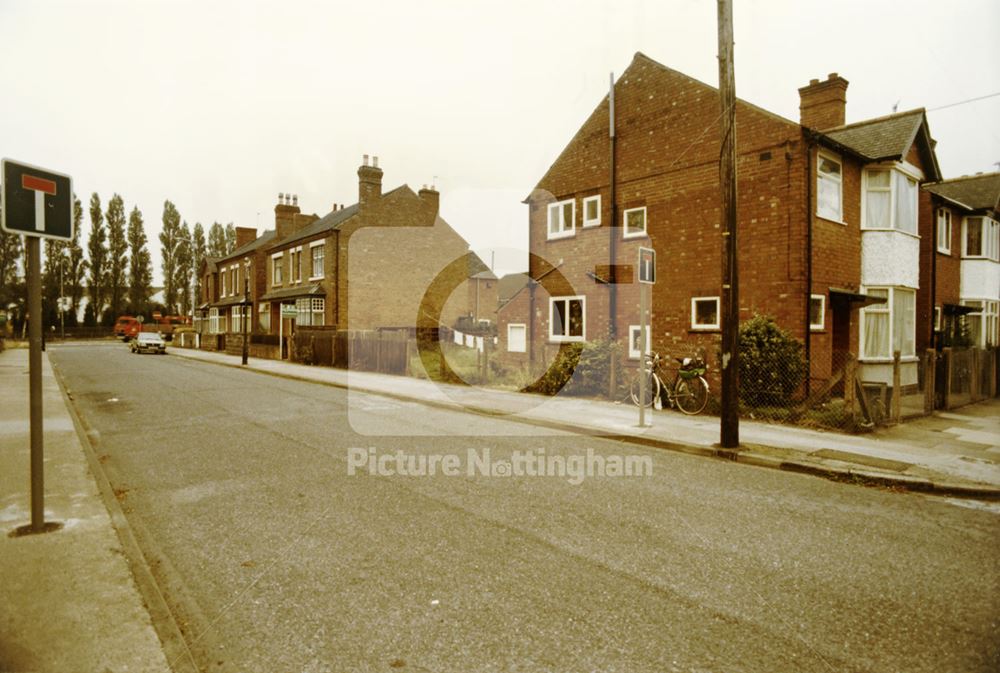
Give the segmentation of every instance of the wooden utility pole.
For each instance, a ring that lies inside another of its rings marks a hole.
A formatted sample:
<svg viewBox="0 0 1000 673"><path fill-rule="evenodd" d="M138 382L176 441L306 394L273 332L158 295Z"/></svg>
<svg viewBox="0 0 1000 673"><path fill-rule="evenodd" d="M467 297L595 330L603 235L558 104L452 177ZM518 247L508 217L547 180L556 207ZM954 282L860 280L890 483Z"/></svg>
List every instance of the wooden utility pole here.
<svg viewBox="0 0 1000 673"><path fill-rule="evenodd" d="M738 389L738 342L739 310L736 209L737 205L736 164L735 93L732 10L732 0L718 0L718 47L721 124L720 180L723 226L721 319L722 335L722 363L721 428L720 444L724 448L737 448L739 444Z"/></svg>

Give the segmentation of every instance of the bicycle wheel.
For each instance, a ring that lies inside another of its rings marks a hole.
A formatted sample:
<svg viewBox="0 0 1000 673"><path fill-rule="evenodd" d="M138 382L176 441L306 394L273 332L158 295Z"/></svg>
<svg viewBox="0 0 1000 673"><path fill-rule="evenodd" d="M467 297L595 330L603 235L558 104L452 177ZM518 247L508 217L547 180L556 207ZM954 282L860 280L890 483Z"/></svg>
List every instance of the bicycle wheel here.
<svg viewBox="0 0 1000 673"><path fill-rule="evenodd" d="M708 398L708 385L703 377L699 376L691 379L678 378L674 390L674 400L678 408L685 414L694 415L698 414L705 408Z"/></svg>
<svg viewBox="0 0 1000 673"><path fill-rule="evenodd" d="M642 406L648 407L652 406L653 402L660 393L660 385L657 377L653 376L651 372L646 371L647 383ZM641 373L637 373L634 377L631 384L630 395L632 402L639 407L640 402L639 395L639 385Z"/></svg>

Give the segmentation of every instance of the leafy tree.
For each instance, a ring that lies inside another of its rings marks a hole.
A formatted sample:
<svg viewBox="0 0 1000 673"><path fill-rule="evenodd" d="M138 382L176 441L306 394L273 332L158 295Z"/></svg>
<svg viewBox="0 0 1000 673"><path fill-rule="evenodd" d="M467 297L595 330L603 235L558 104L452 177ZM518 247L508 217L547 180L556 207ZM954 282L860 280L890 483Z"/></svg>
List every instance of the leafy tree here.
<svg viewBox="0 0 1000 673"><path fill-rule="evenodd" d="M179 246L180 234L180 215L173 203L168 200L164 204L162 219L163 224L159 239L161 244L162 264L162 270L164 281L164 303L168 311L172 312L176 309L177 297L177 288L175 284L177 276L176 252Z"/></svg>
<svg viewBox="0 0 1000 673"><path fill-rule="evenodd" d="M193 257L191 235L188 225L185 220L179 230L179 240L184 242L178 245L175 251L175 281L174 285L179 294L178 298L181 309L181 314L189 314L191 306L191 290Z"/></svg>
<svg viewBox="0 0 1000 673"><path fill-rule="evenodd" d="M144 224L142 215L138 208L134 207L130 214L127 234L129 249L129 304L133 313L140 314L145 312L150 299L152 282L152 270L150 253L147 247L147 239L144 229Z"/></svg>
<svg viewBox="0 0 1000 673"><path fill-rule="evenodd" d="M12 292L17 280L18 261L22 254L23 248L21 236L0 231L0 309L4 309L13 300Z"/></svg>
<svg viewBox="0 0 1000 673"><path fill-rule="evenodd" d="M72 325L76 325L79 307L83 298L85 279L90 264L84 257L84 252L80 244L81 228L83 214L82 205L79 199L74 194L74 204L73 209L74 227L73 236L68 246L69 255L66 275L64 279L66 294L69 298L71 308L66 321Z"/></svg>
<svg viewBox="0 0 1000 673"><path fill-rule="evenodd" d="M69 246L68 242L52 239L45 239L45 257L44 270L42 275L43 327L53 326L59 324L59 300L64 290L67 265L65 254Z"/></svg>
<svg viewBox="0 0 1000 673"><path fill-rule="evenodd" d="M192 233L192 269L194 277L193 281L194 285L194 293L196 298L201 297L201 280L200 272L202 263L206 255L206 243L204 231L201 223L195 223ZM196 299L197 304L201 299Z"/></svg>
<svg viewBox="0 0 1000 673"><path fill-rule="evenodd" d="M107 258L106 233L99 195L95 192L91 195L90 206L91 229L88 242L89 264L89 288L90 302L93 306L92 316L95 322L100 322L106 297L107 283L107 273L106 264Z"/></svg>
<svg viewBox="0 0 1000 673"><path fill-rule="evenodd" d="M208 255L215 258L219 258L223 257L227 254L226 249L226 235L224 227L219 222L214 222L210 228L208 242Z"/></svg>
<svg viewBox="0 0 1000 673"><path fill-rule="evenodd" d="M126 236L126 217L122 197L116 193L109 202L106 214L106 219L108 230L108 270L107 275L110 314L116 318L121 314L126 295L127 263L128 242Z"/></svg>
<svg viewBox="0 0 1000 673"><path fill-rule="evenodd" d="M225 254L227 255L231 253L235 250L236 236L235 228L232 222L226 225L225 230L225 239L226 243Z"/></svg>

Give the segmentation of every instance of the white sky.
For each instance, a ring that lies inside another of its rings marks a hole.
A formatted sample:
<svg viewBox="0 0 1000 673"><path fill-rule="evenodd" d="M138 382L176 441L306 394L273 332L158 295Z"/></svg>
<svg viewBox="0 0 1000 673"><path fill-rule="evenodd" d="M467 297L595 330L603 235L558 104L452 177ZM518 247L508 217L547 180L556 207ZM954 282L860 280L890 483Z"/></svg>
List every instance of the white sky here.
<svg viewBox="0 0 1000 673"><path fill-rule="evenodd" d="M269 229L278 192L297 192L303 212L327 213L333 204L357 201L357 169L364 153L380 156L386 190L405 182L415 189L434 180L441 193L441 213L488 261L496 248L498 273L526 266L527 212L520 203L604 95L609 72L622 73L636 51L713 85L717 82L716 3L709 0L507 1L341 2L183 2L0 0L0 155L71 174L84 207L95 190L105 205L115 191L144 213L157 282L160 278L158 235L164 199L172 199L189 225L218 221ZM737 96L797 121L799 87L834 70L848 79L848 122L917 107L925 106L945 177L998 170L1000 159L1000 97L934 111L939 106L1000 92L1000 3L995 0L756 0L734 0Z"/></svg>

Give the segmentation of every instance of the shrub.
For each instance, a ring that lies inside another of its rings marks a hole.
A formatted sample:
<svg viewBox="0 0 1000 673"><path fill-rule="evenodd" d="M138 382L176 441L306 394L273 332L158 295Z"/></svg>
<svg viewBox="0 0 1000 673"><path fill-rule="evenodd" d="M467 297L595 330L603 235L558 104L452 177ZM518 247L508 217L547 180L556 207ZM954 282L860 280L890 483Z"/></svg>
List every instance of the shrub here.
<svg viewBox="0 0 1000 673"><path fill-rule="evenodd" d="M739 333L739 362L740 400L749 407L788 405L806 376L806 364L804 360L802 344L788 333L780 328L773 319L767 316L757 315L740 325Z"/></svg>
<svg viewBox="0 0 1000 673"><path fill-rule="evenodd" d="M531 392L554 395L561 391L568 395L585 396L607 396L612 359L620 363L621 349L618 343L606 339L584 344L574 343L562 345L552 365L543 377L523 389L527 392Z"/></svg>

